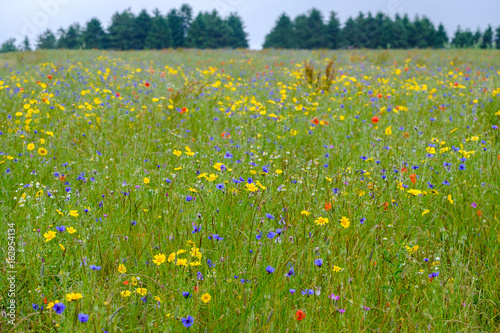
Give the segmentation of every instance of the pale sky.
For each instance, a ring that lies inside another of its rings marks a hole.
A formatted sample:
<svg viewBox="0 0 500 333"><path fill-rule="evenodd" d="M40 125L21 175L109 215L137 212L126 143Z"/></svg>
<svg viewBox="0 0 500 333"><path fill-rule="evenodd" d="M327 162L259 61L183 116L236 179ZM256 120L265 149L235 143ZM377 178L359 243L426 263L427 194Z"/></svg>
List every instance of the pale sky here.
<svg viewBox="0 0 500 333"><path fill-rule="evenodd" d="M392 17L397 13L407 13L412 19L416 14L428 16L436 26L440 23L444 24L450 38L459 24L464 28L469 28L474 31L478 28L484 31L489 23L495 28L500 26L500 0L352 0L344 1L310 0L306 1L298 0L277 1L273 0L186 0L182 1L149 0L145 1L129 0L0 0L0 43L11 37L17 37L17 43L21 42L22 36L29 35L33 47L36 36L48 28L55 32L61 26L65 28L75 21L83 25L92 17L98 17L106 28L109 24L112 14L130 7L135 14L144 8L150 11L157 7L164 15L170 8L178 8L184 3L191 4L196 15L199 11L216 9L224 16L232 12L238 12L243 19L249 36L249 41L251 49L261 49L265 36L273 26L278 16L284 11L293 18L298 15L306 12L313 7L318 8L326 18L332 10L337 13L342 23L349 17L355 16L361 11L365 13L381 11Z"/></svg>

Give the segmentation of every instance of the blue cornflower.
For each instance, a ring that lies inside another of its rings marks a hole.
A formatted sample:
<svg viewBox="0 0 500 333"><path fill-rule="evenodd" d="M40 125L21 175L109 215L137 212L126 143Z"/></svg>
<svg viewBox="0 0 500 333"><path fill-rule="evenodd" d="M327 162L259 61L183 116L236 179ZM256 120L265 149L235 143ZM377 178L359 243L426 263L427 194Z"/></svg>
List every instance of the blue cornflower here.
<svg viewBox="0 0 500 333"><path fill-rule="evenodd" d="M191 201L193 200L193 197L189 195L186 197L186 201L190 202Z"/></svg>
<svg viewBox="0 0 500 333"><path fill-rule="evenodd" d="M234 156L229 152L228 152L223 156L226 158L230 159Z"/></svg>
<svg viewBox="0 0 500 333"><path fill-rule="evenodd" d="M54 311L58 314L62 314L64 311L66 307L63 303L56 303L53 307Z"/></svg>
<svg viewBox="0 0 500 333"><path fill-rule="evenodd" d="M66 227L64 226L57 226L56 229L57 231L61 232L61 233L65 231Z"/></svg>
<svg viewBox="0 0 500 333"><path fill-rule="evenodd" d="M89 315L83 313L79 313L81 314L78 314L78 320L83 323L87 322L89 318Z"/></svg>
<svg viewBox="0 0 500 333"><path fill-rule="evenodd" d="M267 236L269 239L273 239L276 235L276 233L272 231L270 231L267 235Z"/></svg>
<svg viewBox="0 0 500 333"><path fill-rule="evenodd" d="M194 318L192 316L188 315L186 318L182 317L181 319L182 323L185 327L190 327L192 326L194 322Z"/></svg>
<svg viewBox="0 0 500 333"><path fill-rule="evenodd" d="M314 262L315 265L319 267L321 267L323 263L323 260L321 259L316 259Z"/></svg>
<svg viewBox="0 0 500 333"><path fill-rule="evenodd" d="M466 168L464 164L460 164L459 169L460 170L465 170Z"/></svg>
<svg viewBox="0 0 500 333"><path fill-rule="evenodd" d="M182 292L183 297L186 298L190 298L191 296L189 292Z"/></svg>
<svg viewBox="0 0 500 333"><path fill-rule="evenodd" d="M217 184L216 187L219 191L220 190L224 189L224 184L220 183L222 184Z"/></svg>
<svg viewBox="0 0 500 333"><path fill-rule="evenodd" d="M275 270L276 269L271 266L267 266L266 269L266 270L268 273L269 274L274 273Z"/></svg>
<svg viewBox="0 0 500 333"><path fill-rule="evenodd" d="M275 218L272 214L266 213L266 218L270 219L274 219Z"/></svg>
<svg viewBox="0 0 500 333"><path fill-rule="evenodd" d="M260 233L256 235L256 239L259 240L260 240L262 236L262 232L258 232Z"/></svg>

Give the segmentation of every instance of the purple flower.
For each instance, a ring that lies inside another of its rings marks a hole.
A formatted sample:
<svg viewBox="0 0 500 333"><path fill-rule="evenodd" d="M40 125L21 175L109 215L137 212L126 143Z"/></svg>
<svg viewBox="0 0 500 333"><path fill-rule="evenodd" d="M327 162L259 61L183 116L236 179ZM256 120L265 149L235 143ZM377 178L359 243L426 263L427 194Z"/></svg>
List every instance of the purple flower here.
<svg viewBox="0 0 500 333"><path fill-rule="evenodd" d="M290 289L290 293L293 294L297 291L294 289Z"/></svg>
<svg viewBox="0 0 500 333"><path fill-rule="evenodd" d="M323 263L323 260L321 259L316 259L314 262L315 265L319 267L321 267Z"/></svg>
<svg viewBox="0 0 500 333"><path fill-rule="evenodd" d="M61 232L61 233L65 231L66 227L65 229L65 226L57 226L56 229L57 231Z"/></svg>
<svg viewBox="0 0 500 333"><path fill-rule="evenodd" d="M53 307L53 308L57 314L62 314L66 307L63 303L56 303Z"/></svg>
<svg viewBox="0 0 500 333"><path fill-rule="evenodd" d="M78 314L78 320L83 323L87 322L89 318L89 315L83 313L79 313L81 314Z"/></svg>
<svg viewBox="0 0 500 333"><path fill-rule="evenodd" d="M471 205L472 208L477 208L477 205L474 201Z"/></svg>
<svg viewBox="0 0 500 333"><path fill-rule="evenodd" d="M371 309L369 307L365 306L363 306L363 308L365 311L369 311Z"/></svg>
<svg viewBox="0 0 500 333"><path fill-rule="evenodd" d="M332 293L332 294L328 296L329 298L336 301L339 300L339 295L336 295Z"/></svg>
<svg viewBox="0 0 500 333"><path fill-rule="evenodd" d="M266 269L266 270L268 273L269 274L274 273L275 270L276 269L271 266L267 266Z"/></svg>
<svg viewBox="0 0 500 333"><path fill-rule="evenodd" d="M224 189L224 184L220 183L222 184L217 184L216 187L219 191L220 190Z"/></svg>
<svg viewBox="0 0 500 333"><path fill-rule="evenodd" d="M269 239L273 239L276 235L276 233L272 231L270 231L267 235L267 236Z"/></svg>
<svg viewBox="0 0 500 333"><path fill-rule="evenodd" d="M341 314L345 313L345 309L338 309L339 313Z"/></svg>

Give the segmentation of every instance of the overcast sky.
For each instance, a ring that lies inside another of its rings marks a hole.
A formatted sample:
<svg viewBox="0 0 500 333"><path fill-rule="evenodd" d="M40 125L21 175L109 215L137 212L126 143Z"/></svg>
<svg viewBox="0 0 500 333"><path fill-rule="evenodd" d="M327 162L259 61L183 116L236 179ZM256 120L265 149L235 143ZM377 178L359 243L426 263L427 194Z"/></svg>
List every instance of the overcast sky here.
<svg viewBox="0 0 500 333"><path fill-rule="evenodd" d="M223 16L231 12L238 12L242 17L249 35L250 47L254 49L261 49L265 36L273 26L280 13L285 12L292 17L306 12L313 7L320 9L326 18L331 10L336 11L343 24L349 16L355 16L361 11L365 13L381 11L393 17L397 13L407 13L413 18L416 14L428 16L434 24L443 23L450 37L454 33L458 25L475 30L479 28L483 31L489 23L494 27L500 26L500 0L349 0L345 1L319 0L215 0L187 0L181 1L149 0L145 1L129 0L0 0L0 43L11 37L17 37L18 41L25 35L29 35L33 46L36 35L48 28L55 31L60 27L66 27L75 21L83 25L92 17L98 17L106 28L114 11L130 8L137 14L143 7L150 11L158 7L163 14L172 8L177 8L184 3L190 4L196 12L217 9Z"/></svg>

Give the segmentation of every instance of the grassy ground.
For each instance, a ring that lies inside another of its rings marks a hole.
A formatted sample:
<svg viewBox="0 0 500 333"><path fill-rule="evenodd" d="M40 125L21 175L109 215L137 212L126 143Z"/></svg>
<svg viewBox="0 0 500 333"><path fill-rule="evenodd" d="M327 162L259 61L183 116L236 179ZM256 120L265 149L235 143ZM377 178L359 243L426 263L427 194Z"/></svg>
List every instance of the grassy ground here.
<svg viewBox="0 0 500 333"><path fill-rule="evenodd" d="M2 55L0 73L0 213L2 218L0 243L4 260L0 289L0 306L7 315L12 299L16 300L15 319L1 318L1 332L168 332L192 331L213 332L499 332L500 322L499 132L500 114L500 51L265 51L261 52L184 50L156 52L52 51ZM330 80L323 72L330 60L335 60ZM10 293L10 271L15 271L15 296Z"/></svg>

